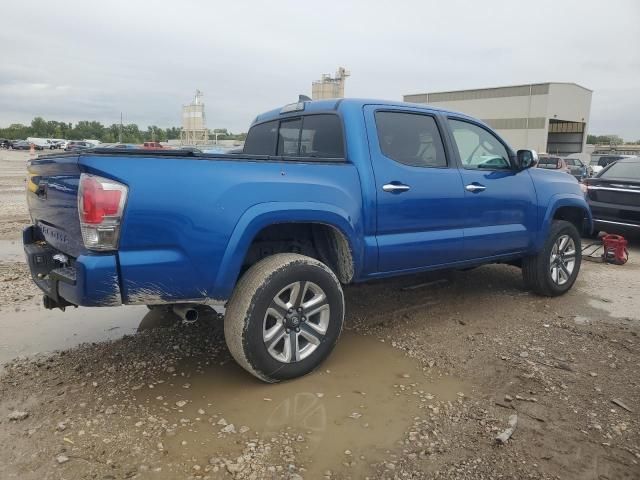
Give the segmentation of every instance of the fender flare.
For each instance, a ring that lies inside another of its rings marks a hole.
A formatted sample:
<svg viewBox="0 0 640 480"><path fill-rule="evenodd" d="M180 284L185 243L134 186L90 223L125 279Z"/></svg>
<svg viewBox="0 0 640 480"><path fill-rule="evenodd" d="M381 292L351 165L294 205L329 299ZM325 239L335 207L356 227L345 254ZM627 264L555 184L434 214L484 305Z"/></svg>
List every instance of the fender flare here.
<svg viewBox="0 0 640 480"><path fill-rule="evenodd" d="M238 279L242 263L255 236L264 228L274 224L283 223L315 223L324 224L335 228L343 234L347 241L351 250L355 278L362 263L363 245L358 239L363 236L357 234L356 226L356 219L351 218L344 210L330 204L311 202L267 202L254 205L245 211L236 224L230 237L218 270L214 287L217 298L230 298Z"/></svg>
<svg viewBox="0 0 640 480"><path fill-rule="evenodd" d="M584 197L584 196L572 193L556 193L550 197L548 205L546 209L545 214L539 229L540 234L537 240L536 249L538 250L542 247L550 229L552 221L558 209L564 207L577 207L584 211L588 223L587 228L590 232L593 227L593 223L592 214L589 206Z"/></svg>

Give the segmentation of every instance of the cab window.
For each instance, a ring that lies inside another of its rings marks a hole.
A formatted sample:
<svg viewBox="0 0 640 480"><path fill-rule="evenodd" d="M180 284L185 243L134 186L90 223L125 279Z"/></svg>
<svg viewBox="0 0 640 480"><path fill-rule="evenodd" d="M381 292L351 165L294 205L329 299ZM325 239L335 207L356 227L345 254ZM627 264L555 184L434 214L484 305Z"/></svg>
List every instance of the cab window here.
<svg viewBox="0 0 640 480"><path fill-rule="evenodd" d="M449 123L462 165L466 169L475 169L506 170L511 168L508 152L504 145L493 135L486 130L478 126L465 121L449 119Z"/></svg>
<svg viewBox="0 0 640 480"><path fill-rule="evenodd" d="M274 155L278 130L278 121L272 121L252 126L248 132L243 151L243 153L250 155Z"/></svg>
<svg viewBox="0 0 640 480"><path fill-rule="evenodd" d="M281 121L278 136L277 156L298 156L300 144L300 132L302 124L301 118L296 118L296 119Z"/></svg>
<svg viewBox="0 0 640 480"><path fill-rule="evenodd" d="M447 162L440 134L434 118L428 115L406 112L378 111L375 115L376 126L380 148L385 156L399 163L415 167L447 167Z"/></svg>
<svg viewBox="0 0 640 480"><path fill-rule="evenodd" d="M255 125L249 130L243 152L247 154L303 158L342 159L345 157L344 150L344 140L341 121L339 116L335 114L313 114L305 116L273 121Z"/></svg>

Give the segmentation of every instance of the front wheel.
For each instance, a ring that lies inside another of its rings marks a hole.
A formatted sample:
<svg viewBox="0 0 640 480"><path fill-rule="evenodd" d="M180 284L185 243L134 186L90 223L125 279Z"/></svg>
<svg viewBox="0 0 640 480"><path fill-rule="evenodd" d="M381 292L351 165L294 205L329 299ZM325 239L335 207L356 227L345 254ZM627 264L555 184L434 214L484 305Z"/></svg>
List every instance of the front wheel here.
<svg viewBox="0 0 640 480"><path fill-rule="evenodd" d="M276 254L265 259L252 266L241 278L227 306L224 323L225 339L232 356L246 370L263 381L274 382L295 378L309 373L321 363L332 351L342 330L344 317L344 295L340 284L334 273L320 261L298 254Z"/></svg>
<svg viewBox="0 0 640 480"><path fill-rule="evenodd" d="M575 282L581 266L581 237L576 227L570 222L554 219L549 234L542 250L536 255L523 259L522 270L525 283L537 294L545 296L559 296L569 291Z"/></svg>

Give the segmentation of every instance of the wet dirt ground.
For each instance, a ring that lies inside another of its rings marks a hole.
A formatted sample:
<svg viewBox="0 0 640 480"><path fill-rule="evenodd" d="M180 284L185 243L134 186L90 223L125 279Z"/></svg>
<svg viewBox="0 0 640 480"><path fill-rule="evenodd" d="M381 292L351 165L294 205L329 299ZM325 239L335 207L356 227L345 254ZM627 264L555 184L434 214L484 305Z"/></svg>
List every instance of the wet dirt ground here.
<svg viewBox="0 0 640 480"><path fill-rule="evenodd" d="M41 308L38 290L31 284L20 251L19 231L29 221L25 206L21 171L28 153L0 152L0 359L5 364L0 373L0 479L243 478L532 478L597 479L640 478L640 361L638 333L640 329L640 241L634 239L630 262L623 267L585 262L575 288L562 298L542 298L525 291L518 268L492 265L465 272L416 276L346 287L347 328L334 353L319 369L302 379L268 386L248 375L233 362L225 346L219 317L213 313L188 326L167 311L133 307L47 311ZM517 413L517 428L506 445L498 445L495 439Z"/></svg>

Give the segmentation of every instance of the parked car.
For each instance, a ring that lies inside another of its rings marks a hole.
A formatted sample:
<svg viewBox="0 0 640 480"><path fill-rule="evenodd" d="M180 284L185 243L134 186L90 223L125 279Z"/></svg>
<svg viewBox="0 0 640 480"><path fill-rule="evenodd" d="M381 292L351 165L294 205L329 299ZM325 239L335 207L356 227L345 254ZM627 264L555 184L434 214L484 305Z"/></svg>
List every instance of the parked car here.
<svg viewBox="0 0 640 480"><path fill-rule="evenodd" d="M105 148L124 149L139 149L140 147L141 146L135 144L117 143L118 144L113 144L109 145L101 146L101 148Z"/></svg>
<svg viewBox="0 0 640 480"><path fill-rule="evenodd" d="M29 178L38 178L38 185L26 194L33 224L24 231L23 242L34 281L44 292L45 308L64 308L69 305L98 306L129 304L168 305L185 320L195 320L202 306L225 304L224 332L231 354L244 369L269 383L305 375L330 354L342 330L345 310L342 285L436 269L460 269L490 263L508 263L522 267L524 283L540 295L561 296L573 286L581 266L581 231L591 231L591 212L576 179L561 172L534 168L538 155L532 150L513 151L497 133L480 121L463 114L398 102L345 99L301 102L259 115L249 130L242 154L206 154L197 150L119 151L100 148L72 157L55 155L29 161Z"/></svg>
<svg viewBox="0 0 640 480"><path fill-rule="evenodd" d="M41 145L35 144L31 142L24 140L19 140L11 143L11 148L15 150L30 150L32 145L33 145L34 149L37 150L42 150L45 148Z"/></svg>
<svg viewBox="0 0 640 480"><path fill-rule="evenodd" d="M143 142L142 148L146 149L150 149L154 150L158 149L162 149L165 147L159 142L153 141Z"/></svg>
<svg viewBox="0 0 640 480"><path fill-rule="evenodd" d="M604 155L592 159L590 165L593 171L593 175L597 175L601 171L607 166L612 163L618 160L625 158L632 158L632 155Z"/></svg>
<svg viewBox="0 0 640 480"><path fill-rule="evenodd" d="M14 140L16 141L12 141L10 145L11 149L18 150L28 150L31 148L31 144L28 142L24 140Z"/></svg>
<svg viewBox="0 0 640 480"><path fill-rule="evenodd" d="M42 150L47 149L51 150L56 148L55 143L51 139L34 137L29 137L25 140L30 143L33 143L38 150Z"/></svg>
<svg viewBox="0 0 640 480"><path fill-rule="evenodd" d="M631 231L640 232L640 157L630 156L611 163L596 176L585 181L586 195L593 214L595 235L601 230L611 232L622 232Z"/></svg>
<svg viewBox="0 0 640 480"><path fill-rule="evenodd" d="M65 146L65 151L80 151L94 148L94 145L90 143L83 141L69 141L66 147Z"/></svg>
<svg viewBox="0 0 640 480"><path fill-rule="evenodd" d="M569 168L562 157L552 156L546 156L540 155L537 167L540 168L550 170L556 170L567 173L571 173Z"/></svg>
<svg viewBox="0 0 640 480"><path fill-rule="evenodd" d="M588 166L583 163L580 159L574 158L564 158L565 163L569 169L569 173L571 173L579 182L590 176L590 170Z"/></svg>
<svg viewBox="0 0 640 480"><path fill-rule="evenodd" d="M7 139L0 139L0 148L7 149L10 147L11 143L11 141Z"/></svg>

